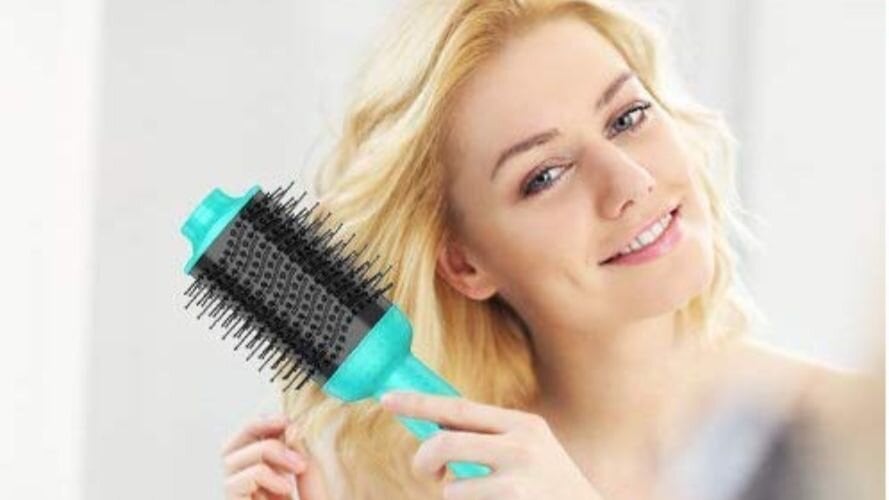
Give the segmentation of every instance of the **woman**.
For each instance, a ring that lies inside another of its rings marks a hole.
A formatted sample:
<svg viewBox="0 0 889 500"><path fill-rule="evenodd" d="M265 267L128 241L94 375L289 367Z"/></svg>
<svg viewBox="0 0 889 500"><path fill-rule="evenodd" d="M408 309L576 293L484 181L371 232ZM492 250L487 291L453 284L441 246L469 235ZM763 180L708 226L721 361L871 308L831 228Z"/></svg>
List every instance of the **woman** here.
<svg viewBox="0 0 889 500"><path fill-rule="evenodd" d="M391 297L413 320L415 353L455 385L464 398L406 397L381 407L371 401L348 406L325 397L316 386L283 397L286 419L252 424L223 449L229 498L284 495L297 484L303 500L350 498L527 498L628 499L671 498L667 467L728 396L766 403L773 414L804 414L817 381L834 378L819 366L764 349L745 338L752 312L740 295L727 231L740 229L732 182L733 141L719 116L680 96L655 30L614 6L596 1L418 1L367 70L333 155L318 173L317 196L382 262L394 264ZM394 420L393 412L436 420L449 428L421 445ZM486 478L452 481L443 465L455 459L491 464L494 473ZM287 460L286 451L299 451L296 461Z"/></svg>

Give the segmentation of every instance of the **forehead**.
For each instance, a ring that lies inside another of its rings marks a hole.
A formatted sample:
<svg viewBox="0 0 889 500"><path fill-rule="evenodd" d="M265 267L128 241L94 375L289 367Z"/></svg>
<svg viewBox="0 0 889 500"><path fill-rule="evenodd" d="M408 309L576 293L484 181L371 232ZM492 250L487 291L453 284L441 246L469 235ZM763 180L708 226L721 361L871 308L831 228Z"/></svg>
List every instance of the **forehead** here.
<svg viewBox="0 0 889 500"><path fill-rule="evenodd" d="M583 105L591 114L600 93L615 76L627 67L625 60L609 41L588 24L576 18L562 18L547 21L507 41L500 51L477 68L456 95L451 111L449 148L464 154L480 154L479 149L485 149L489 155L495 154L491 150L524 133L532 133L552 125L566 112Z"/></svg>

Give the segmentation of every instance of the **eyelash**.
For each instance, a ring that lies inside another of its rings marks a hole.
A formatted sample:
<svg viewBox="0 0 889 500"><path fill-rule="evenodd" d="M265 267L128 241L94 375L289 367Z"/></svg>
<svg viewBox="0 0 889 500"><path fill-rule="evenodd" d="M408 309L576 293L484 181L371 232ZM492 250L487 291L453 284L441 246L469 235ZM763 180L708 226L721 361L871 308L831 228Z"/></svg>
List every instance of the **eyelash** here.
<svg viewBox="0 0 889 500"><path fill-rule="evenodd" d="M561 175L539 190L531 191L530 186L540 175L555 169L565 169L575 165L572 161L571 163L546 167L541 168L531 176L531 180L525 183L521 191L522 198L533 196L538 193L547 189L557 182ZM637 112L641 112L640 118L635 121L632 125L608 137L612 138L626 131L632 131L638 128L641 124L647 120L647 115L646 111L653 105L650 102L645 101L634 106L619 116L615 122Z"/></svg>

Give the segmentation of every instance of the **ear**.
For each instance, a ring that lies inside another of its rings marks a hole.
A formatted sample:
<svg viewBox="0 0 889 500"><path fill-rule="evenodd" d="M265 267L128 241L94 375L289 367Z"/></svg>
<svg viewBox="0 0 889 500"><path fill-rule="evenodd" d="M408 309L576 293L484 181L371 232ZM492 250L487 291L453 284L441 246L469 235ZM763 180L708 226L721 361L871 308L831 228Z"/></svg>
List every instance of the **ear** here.
<svg viewBox="0 0 889 500"><path fill-rule="evenodd" d="M438 248L436 260L436 272L455 289L467 297L474 300L485 300L494 295L498 290L488 274L478 268L470 261L467 251L457 242L447 238Z"/></svg>

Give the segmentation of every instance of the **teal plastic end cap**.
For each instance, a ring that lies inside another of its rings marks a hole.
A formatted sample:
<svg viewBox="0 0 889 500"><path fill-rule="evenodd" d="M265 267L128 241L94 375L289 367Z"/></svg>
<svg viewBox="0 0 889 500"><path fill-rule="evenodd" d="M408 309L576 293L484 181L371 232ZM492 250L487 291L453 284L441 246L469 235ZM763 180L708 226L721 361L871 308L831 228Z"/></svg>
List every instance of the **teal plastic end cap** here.
<svg viewBox="0 0 889 500"><path fill-rule="evenodd" d="M192 212L181 228L181 233L190 241L192 248L192 255L184 267L185 274L189 274L200 258L228 224L260 189L260 185L255 185L246 192L243 196L235 197L230 196L218 188L213 189Z"/></svg>

